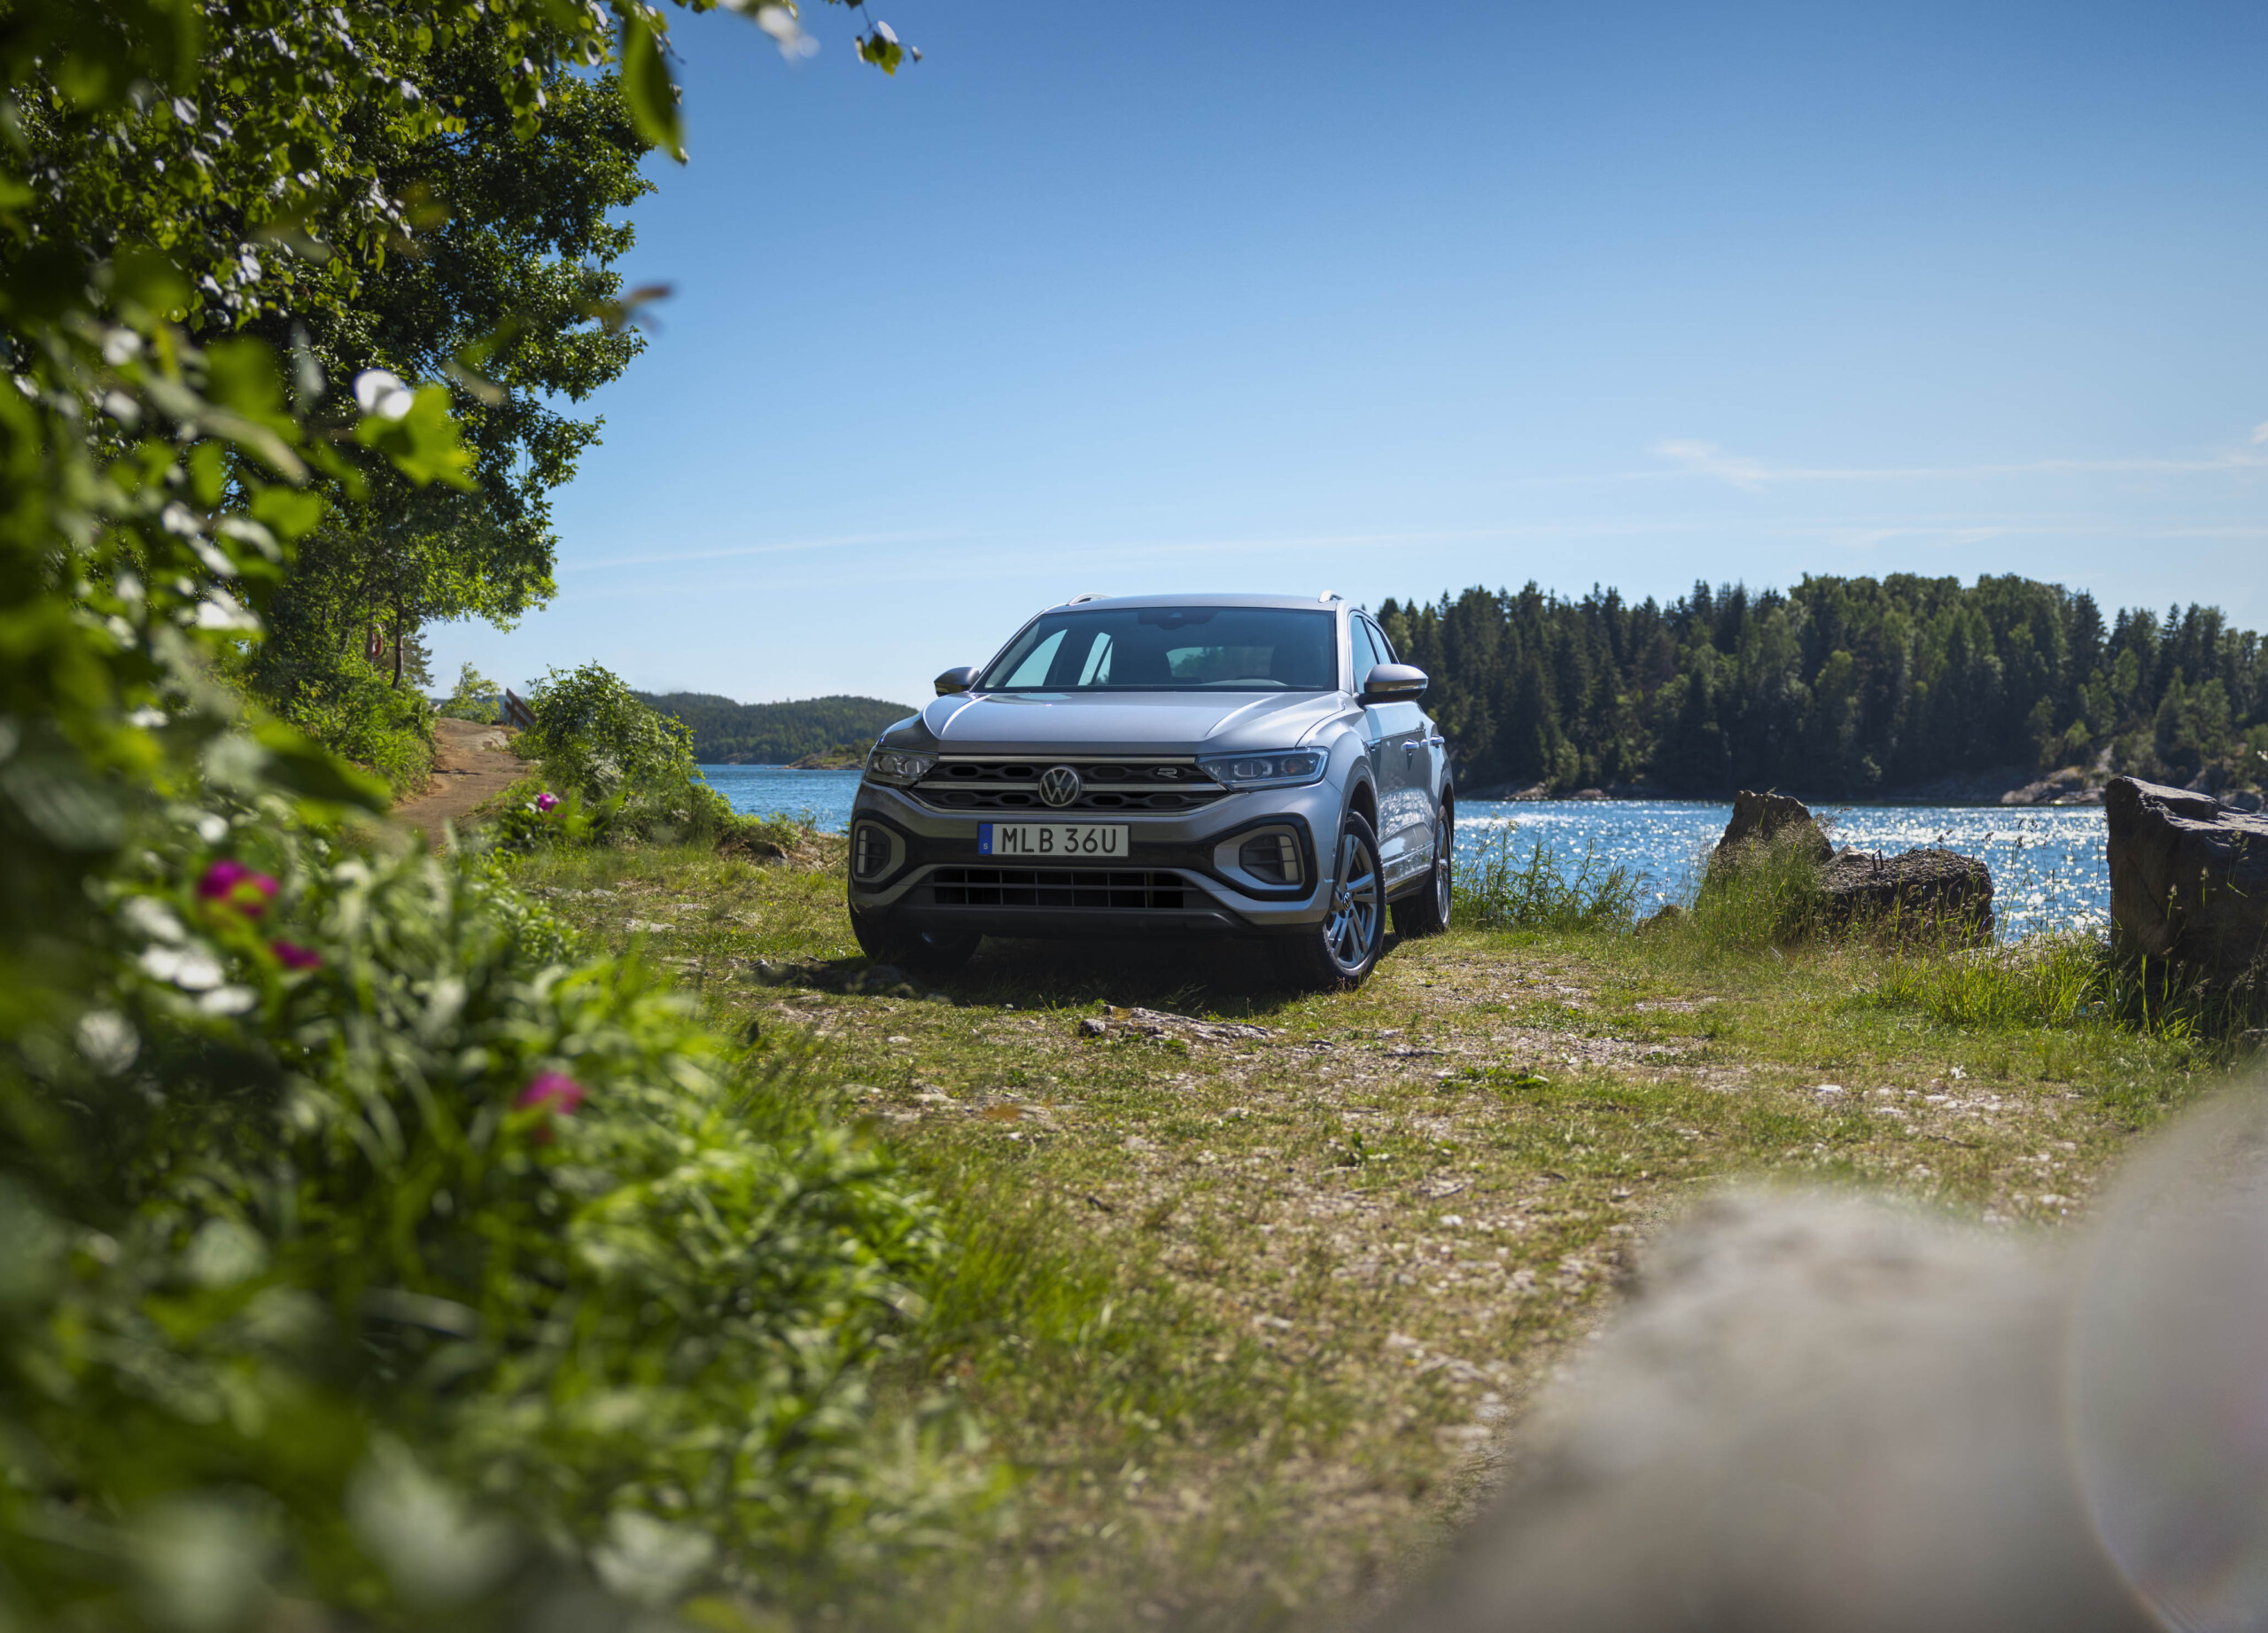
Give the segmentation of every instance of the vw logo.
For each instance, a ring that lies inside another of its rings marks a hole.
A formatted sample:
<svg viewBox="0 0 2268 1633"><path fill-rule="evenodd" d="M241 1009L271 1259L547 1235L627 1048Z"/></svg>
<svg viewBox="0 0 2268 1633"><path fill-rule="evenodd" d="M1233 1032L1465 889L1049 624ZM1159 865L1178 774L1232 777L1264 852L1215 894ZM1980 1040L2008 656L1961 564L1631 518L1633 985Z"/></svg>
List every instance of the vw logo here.
<svg viewBox="0 0 2268 1633"><path fill-rule="evenodd" d="M1057 766L1046 771L1039 779L1038 792L1043 801L1051 807L1061 808L1072 805L1083 792L1083 782L1076 769L1068 766Z"/></svg>

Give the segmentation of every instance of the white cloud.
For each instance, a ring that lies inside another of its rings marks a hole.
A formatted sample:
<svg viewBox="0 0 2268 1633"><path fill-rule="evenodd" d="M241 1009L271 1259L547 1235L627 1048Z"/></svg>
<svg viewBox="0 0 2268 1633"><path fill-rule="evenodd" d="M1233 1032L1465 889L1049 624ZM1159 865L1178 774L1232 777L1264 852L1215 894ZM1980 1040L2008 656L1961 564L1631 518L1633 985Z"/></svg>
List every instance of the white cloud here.
<svg viewBox="0 0 2268 1633"><path fill-rule="evenodd" d="M1712 443L1683 439L1658 441L1651 451L1681 467L1679 473L1714 478L1746 491L1759 492L1775 486L1807 483L1969 479L2021 475L2106 473L2188 474L2226 472L2268 468L2268 456L2233 450L2187 458L2127 457L2090 459L2054 459L1957 466L1878 467L1806 467L1775 465L1756 458L1733 454ZM2268 424L2251 434L2254 443L2268 441Z"/></svg>

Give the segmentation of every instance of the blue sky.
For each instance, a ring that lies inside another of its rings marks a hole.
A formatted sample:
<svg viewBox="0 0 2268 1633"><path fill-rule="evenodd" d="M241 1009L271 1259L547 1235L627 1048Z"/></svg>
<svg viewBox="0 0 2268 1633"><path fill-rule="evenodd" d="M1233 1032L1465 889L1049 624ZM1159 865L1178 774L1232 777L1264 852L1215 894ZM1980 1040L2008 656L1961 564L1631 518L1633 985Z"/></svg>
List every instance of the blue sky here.
<svg viewBox="0 0 2268 1633"><path fill-rule="evenodd" d="M691 162L655 161L629 278L673 285L648 353L593 402L607 428L556 504L560 595L509 634L462 624L431 631L439 677L467 660L510 684L594 657L641 686L761 700L848 691L917 702L938 669L985 657L1031 610L1083 591L1333 588L1368 603L1480 583L1674 597L1698 578L1782 585L1814 574L2019 572L2091 589L2108 604L2216 601L2248 626L2268 626L2268 255L2259 6L1464 5L1172 9L889 0L873 8L926 56L890 80L853 60L848 13L807 6L819 55L791 66L742 18L677 16Z"/></svg>

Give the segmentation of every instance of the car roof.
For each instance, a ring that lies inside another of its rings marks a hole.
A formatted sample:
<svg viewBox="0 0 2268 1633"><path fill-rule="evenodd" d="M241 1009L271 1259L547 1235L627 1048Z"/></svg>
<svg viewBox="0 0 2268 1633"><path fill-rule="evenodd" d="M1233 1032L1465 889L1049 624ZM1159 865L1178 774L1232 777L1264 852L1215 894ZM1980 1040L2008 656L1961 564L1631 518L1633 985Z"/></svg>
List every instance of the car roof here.
<svg viewBox="0 0 2268 1633"><path fill-rule="evenodd" d="M1343 598L1332 594L1309 595L1221 593L1084 597L1047 609L1052 611L1075 607L1084 610L1119 610L1183 607L1211 607L1333 610L1348 604Z"/></svg>

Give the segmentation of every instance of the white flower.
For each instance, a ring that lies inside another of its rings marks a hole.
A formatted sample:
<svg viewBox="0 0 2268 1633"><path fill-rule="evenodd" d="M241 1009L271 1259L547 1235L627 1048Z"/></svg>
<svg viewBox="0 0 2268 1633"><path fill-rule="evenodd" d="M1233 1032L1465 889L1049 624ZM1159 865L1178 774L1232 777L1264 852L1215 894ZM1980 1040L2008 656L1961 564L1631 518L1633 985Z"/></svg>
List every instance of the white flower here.
<svg viewBox="0 0 2268 1633"><path fill-rule="evenodd" d="M357 376L353 384L355 399L362 412L379 416L391 420L400 420L408 415L414 402L413 393L400 377L385 369L369 369Z"/></svg>
<svg viewBox="0 0 2268 1633"><path fill-rule="evenodd" d="M154 946L144 950L138 960L144 971L157 980L169 982L185 991L198 991L220 986L224 974L218 961L206 949L193 945L184 947Z"/></svg>
<svg viewBox="0 0 2268 1633"><path fill-rule="evenodd" d="M82 1016L75 1030L81 1053L96 1069L106 1076L115 1076L129 1067L138 1052L139 1039L133 1027L123 1015L110 1010L90 1010Z"/></svg>

